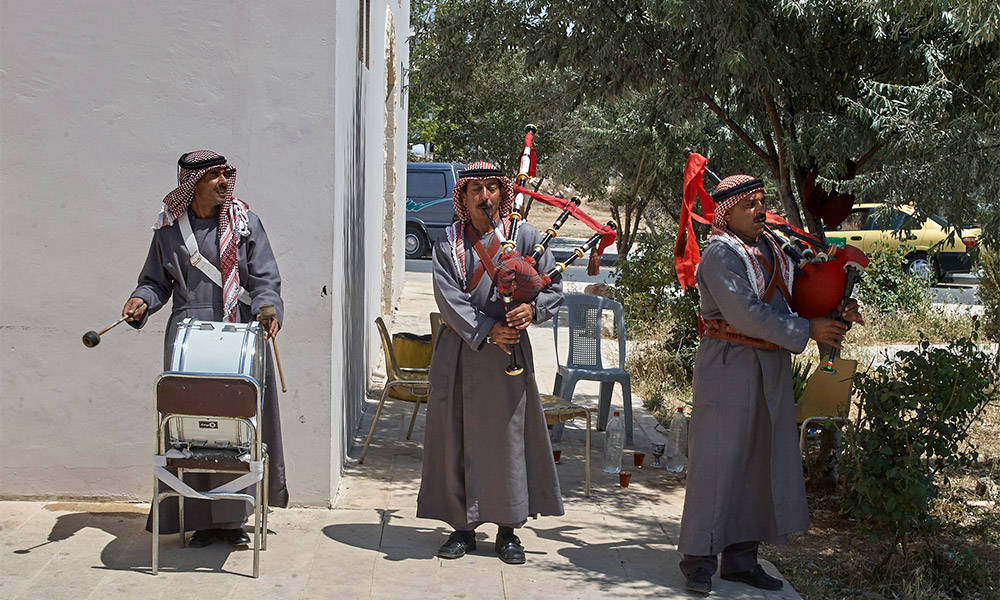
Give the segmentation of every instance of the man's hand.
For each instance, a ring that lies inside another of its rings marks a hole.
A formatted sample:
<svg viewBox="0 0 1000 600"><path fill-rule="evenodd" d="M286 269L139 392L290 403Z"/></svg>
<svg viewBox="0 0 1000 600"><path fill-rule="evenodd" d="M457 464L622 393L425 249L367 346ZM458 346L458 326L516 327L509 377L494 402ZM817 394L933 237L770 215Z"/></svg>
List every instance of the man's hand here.
<svg viewBox="0 0 1000 600"><path fill-rule="evenodd" d="M275 338L279 330L279 325L277 319L273 318L269 318L268 321L264 324L266 328L265 335L265 339ZM260 314L257 315L257 320L263 322L261 318Z"/></svg>
<svg viewBox="0 0 1000 600"><path fill-rule="evenodd" d="M851 299L844 298L837 306L832 313L830 317L837 318L843 321L857 323L864 326L864 320L860 313L857 300L850 298Z"/></svg>
<svg viewBox="0 0 1000 600"><path fill-rule="evenodd" d="M810 320L810 338L815 340L820 343L828 345L838 349L842 348L841 343L847 330L847 324L838 320L827 318L816 318Z"/></svg>
<svg viewBox="0 0 1000 600"><path fill-rule="evenodd" d="M122 316L125 317L127 322L132 322L140 320L147 310L147 303L142 299L137 297L133 297L128 299L123 308L122 312Z"/></svg>
<svg viewBox="0 0 1000 600"><path fill-rule="evenodd" d="M509 354L511 351L509 347L519 342L520 331L497 322L488 333L487 340L497 344L503 351Z"/></svg>
<svg viewBox="0 0 1000 600"><path fill-rule="evenodd" d="M524 330L530 325L534 315L534 311L530 304L522 303L510 309L506 314L507 325L512 328L519 330Z"/></svg>

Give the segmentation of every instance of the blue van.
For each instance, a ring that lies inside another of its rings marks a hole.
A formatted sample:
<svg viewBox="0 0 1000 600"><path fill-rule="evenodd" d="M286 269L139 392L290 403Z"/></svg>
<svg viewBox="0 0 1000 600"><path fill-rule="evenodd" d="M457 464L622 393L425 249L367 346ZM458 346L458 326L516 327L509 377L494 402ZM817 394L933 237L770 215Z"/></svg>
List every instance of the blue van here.
<svg viewBox="0 0 1000 600"><path fill-rule="evenodd" d="M418 258L427 254L434 243L445 236L444 230L452 222L454 215L452 191L460 170L465 169L463 164L410 162L407 165L406 208L406 229L405 248L406 258Z"/></svg>

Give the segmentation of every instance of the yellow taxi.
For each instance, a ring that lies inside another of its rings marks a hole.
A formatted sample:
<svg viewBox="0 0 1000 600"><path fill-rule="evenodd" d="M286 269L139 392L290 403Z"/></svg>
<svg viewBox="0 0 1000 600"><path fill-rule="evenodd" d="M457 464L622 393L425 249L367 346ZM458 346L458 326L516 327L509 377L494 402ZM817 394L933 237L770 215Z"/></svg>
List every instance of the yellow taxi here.
<svg viewBox="0 0 1000 600"><path fill-rule="evenodd" d="M826 232L827 242L839 245L850 244L867 253L873 252L877 244L893 247L904 245L911 249L906 258L905 271L933 283L954 273L963 273L971 271L973 262L970 250L976 246L982 231L977 227L963 228L960 236L948 236L952 232L945 219L937 215L933 215L921 222L916 219L916 209L910 206L890 207L880 203L855 204L850 214L838 227Z"/></svg>

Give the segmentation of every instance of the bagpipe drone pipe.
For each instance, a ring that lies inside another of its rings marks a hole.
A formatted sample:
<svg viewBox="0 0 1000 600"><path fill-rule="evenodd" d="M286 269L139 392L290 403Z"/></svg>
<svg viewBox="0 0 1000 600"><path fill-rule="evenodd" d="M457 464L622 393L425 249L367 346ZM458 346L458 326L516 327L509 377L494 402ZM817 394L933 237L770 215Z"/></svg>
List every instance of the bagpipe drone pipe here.
<svg viewBox="0 0 1000 600"><path fill-rule="evenodd" d="M830 245L792 225L775 213L767 211L765 231L795 264L798 270L793 282L791 309L801 317L810 319L828 316L842 301L851 297L855 286L870 261L860 249L850 245L840 246ZM684 153L687 160L684 173L684 191L677 243L675 250L675 265L681 286L695 285L694 270L700 256L692 225L693 220L710 226L714 214L716 199L705 191L703 183L704 175L717 186L722 180L707 167L707 159L687 148ZM834 360L840 353L834 347L821 370L832 373ZM696 196L700 201L702 215L697 215L692 209Z"/></svg>
<svg viewBox="0 0 1000 600"><path fill-rule="evenodd" d="M524 146L519 158L518 171L515 181L515 195L512 212L509 216L511 223L509 235L494 221L487 210L486 215L496 236L501 242L501 252L494 282L507 311L516 303L530 302L573 262L591 252L589 272L596 275L599 258L603 251L615 241L616 233L614 223L600 224L580 208L581 201L577 196L567 200L528 189L523 185L536 173L533 141L536 130L534 125L528 124L525 129ZM561 212L552 225L545 230L541 240L533 246L531 255L523 256L516 251L516 240L520 224L526 219L526 196L560 209ZM549 244L557 235L560 228L571 216L596 231L591 237L574 249L569 257L545 272L538 272L538 261L548 249ZM523 371L512 348L509 365L506 370L508 375L518 375Z"/></svg>

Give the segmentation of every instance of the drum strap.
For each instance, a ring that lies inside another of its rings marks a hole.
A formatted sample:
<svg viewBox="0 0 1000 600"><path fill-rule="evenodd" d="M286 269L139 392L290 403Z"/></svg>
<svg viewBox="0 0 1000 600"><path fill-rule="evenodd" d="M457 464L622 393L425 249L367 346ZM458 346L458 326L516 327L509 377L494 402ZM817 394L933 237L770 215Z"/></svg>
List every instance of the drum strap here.
<svg viewBox="0 0 1000 600"><path fill-rule="evenodd" d="M188 218L187 211L184 211L177 220L184 243L190 256L190 262L211 280L218 287L222 288L222 278L220 270L208 260L200 253L195 236L192 229ZM250 294L241 286L239 292L238 300L245 304L252 305Z"/></svg>
<svg viewBox="0 0 1000 600"><path fill-rule="evenodd" d="M209 491L199 491L192 488L166 469L168 456L163 455L153 455L154 476L161 481L185 497L207 500L212 500L214 494L235 494L263 479L263 461L249 461L249 472ZM253 498L245 500L253 506Z"/></svg>

